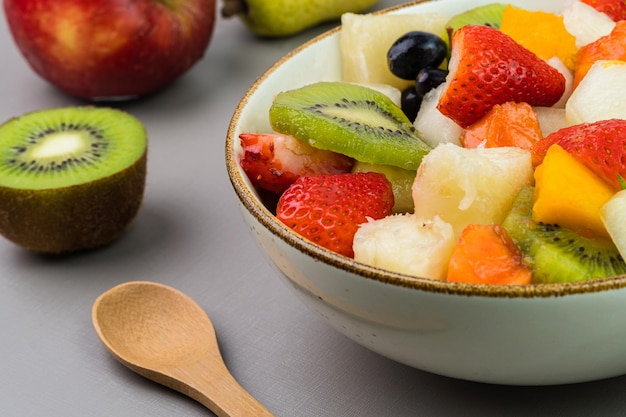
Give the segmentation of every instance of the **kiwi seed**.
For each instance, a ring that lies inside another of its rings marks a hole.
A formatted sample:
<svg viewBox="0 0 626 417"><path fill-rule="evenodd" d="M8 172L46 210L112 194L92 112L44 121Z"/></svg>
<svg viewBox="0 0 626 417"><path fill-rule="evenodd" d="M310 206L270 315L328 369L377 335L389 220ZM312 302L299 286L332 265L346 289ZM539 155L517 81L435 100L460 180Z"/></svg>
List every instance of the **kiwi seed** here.
<svg viewBox="0 0 626 417"><path fill-rule="evenodd" d="M145 185L147 153L147 135L144 126L134 117L120 110L85 106L60 108L37 111L9 120L0 126L0 234L21 247L40 253L62 253L79 251L107 245L122 235L136 215L142 202Z"/></svg>
<svg viewBox="0 0 626 417"><path fill-rule="evenodd" d="M270 109L270 123L275 131L293 136L300 140L308 142L311 146L340 153L364 162L385 165L391 165L410 170L416 170L422 159L431 149L417 136L414 127L399 107L384 94L364 86L342 82L318 82L296 89L280 93L275 98Z"/></svg>
<svg viewBox="0 0 626 417"><path fill-rule="evenodd" d="M626 274L626 264L613 243L609 239L584 237L569 229L549 224L537 223L532 220L532 205L533 187L526 187L519 193L510 212L503 223L514 241L518 245L533 267L533 282L539 284L583 281Z"/></svg>

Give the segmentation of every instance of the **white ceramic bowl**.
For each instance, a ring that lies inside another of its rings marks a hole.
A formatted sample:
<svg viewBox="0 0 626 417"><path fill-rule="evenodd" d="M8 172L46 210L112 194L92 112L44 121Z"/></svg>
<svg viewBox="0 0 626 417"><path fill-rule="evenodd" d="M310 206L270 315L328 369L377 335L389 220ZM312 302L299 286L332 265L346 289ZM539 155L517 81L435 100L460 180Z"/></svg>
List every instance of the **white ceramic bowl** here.
<svg viewBox="0 0 626 417"><path fill-rule="evenodd" d="M237 108L228 131L226 146L227 169L243 215L252 235L277 269L284 281L303 302L337 330L358 343L389 358L419 369L456 378L492 383L518 385L543 385L581 382L626 374L626 276L582 283L516 287L468 285L414 278L373 268L334 254L298 236L278 221L262 203L238 163L240 148L238 135L244 131L269 132L268 110L275 93L321 80L338 80L340 76L338 44L338 30L333 30L305 44L279 61L250 88ZM412 3L386 11L392 13L444 12L451 14L491 0L440 0L426 3ZM529 9L556 11L571 0L511 0L510 3Z"/></svg>

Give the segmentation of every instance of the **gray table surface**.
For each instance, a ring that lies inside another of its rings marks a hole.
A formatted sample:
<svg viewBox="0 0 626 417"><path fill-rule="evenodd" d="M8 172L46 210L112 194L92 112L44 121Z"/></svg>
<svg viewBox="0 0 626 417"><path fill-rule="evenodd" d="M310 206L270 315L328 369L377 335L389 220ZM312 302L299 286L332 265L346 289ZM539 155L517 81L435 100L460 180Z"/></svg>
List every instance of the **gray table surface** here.
<svg viewBox="0 0 626 417"><path fill-rule="evenodd" d="M155 96L119 106L142 119L150 135L149 173L144 205L128 234L116 244L95 252L57 259L33 255L0 238L0 417L133 416L206 416L212 414L194 401L132 373L113 359L102 347L91 325L91 304L101 292L128 280L151 280L174 286L193 297L213 319L224 359L238 382L276 415L289 417L364 416L626 416L626 377L576 385L552 387L514 387L485 385L437 376L399 364L371 352L340 335L299 302L279 280L254 243L239 214L223 162L225 133L233 110L250 84L286 52L333 25L323 26L293 38L270 41L256 39L236 20L218 20L211 46L203 60L175 84ZM84 103L62 94L34 75L14 47L3 17L0 21L0 117L1 121L32 110ZM401 3L381 0L378 9Z"/></svg>

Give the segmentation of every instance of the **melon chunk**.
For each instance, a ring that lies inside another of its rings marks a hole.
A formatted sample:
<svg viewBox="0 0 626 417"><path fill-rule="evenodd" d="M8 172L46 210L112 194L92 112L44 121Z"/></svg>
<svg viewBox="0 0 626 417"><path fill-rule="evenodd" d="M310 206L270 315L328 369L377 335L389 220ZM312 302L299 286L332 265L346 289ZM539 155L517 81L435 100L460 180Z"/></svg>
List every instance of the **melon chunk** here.
<svg viewBox="0 0 626 417"><path fill-rule="evenodd" d="M626 119L626 73L626 62L618 60L599 60L594 63L568 100L565 107L567 123L571 125L615 118Z"/></svg>
<svg viewBox="0 0 626 417"><path fill-rule="evenodd" d="M601 219L619 252L624 259L626 259L626 190L622 190L617 193L601 207Z"/></svg>

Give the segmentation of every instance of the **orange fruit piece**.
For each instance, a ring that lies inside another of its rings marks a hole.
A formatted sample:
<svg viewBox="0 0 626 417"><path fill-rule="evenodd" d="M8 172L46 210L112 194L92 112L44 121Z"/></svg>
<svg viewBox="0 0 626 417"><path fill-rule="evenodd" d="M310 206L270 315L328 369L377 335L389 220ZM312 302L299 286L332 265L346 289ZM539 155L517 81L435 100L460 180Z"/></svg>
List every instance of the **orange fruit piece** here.
<svg viewBox="0 0 626 417"><path fill-rule="evenodd" d="M446 279L453 282L508 285L526 285L531 283L532 277L532 270L523 263L523 255L520 250L515 244L504 227L500 225L470 224L463 229L454 250L450 261Z"/></svg>
<svg viewBox="0 0 626 417"><path fill-rule="evenodd" d="M573 84L574 88L579 84L594 63L599 60L615 60L626 61L626 20L617 22L612 32L605 36L600 38L595 41L580 48L576 56L576 65L574 69L574 79Z"/></svg>
<svg viewBox="0 0 626 417"><path fill-rule="evenodd" d="M586 237L601 237L610 238L601 218L601 208L614 194L614 189L575 157L556 143L549 147L542 163L535 170L535 188L533 198L532 219L536 222L541 222L547 224L555 224L572 230Z"/></svg>
<svg viewBox="0 0 626 417"><path fill-rule="evenodd" d="M532 106L526 103L508 102L500 105L496 105L481 119L462 131L460 139L462 145L467 148L475 148L483 143L486 148L513 146L528 150L532 149L535 143L543 138L537 115Z"/></svg>
<svg viewBox="0 0 626 417"><path fill-rule="evenodd" d="M533 52L542 59L547 60L556 56L570 69L574 69L575 61L574 61L577 50L575 37L567 31L563 21L563 17L552 13L540 11L530 11L508 5L504 10L500 30L508 35L521 45Z"/></svg>

